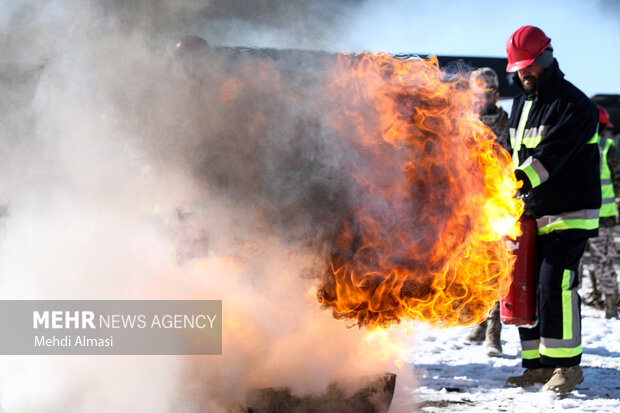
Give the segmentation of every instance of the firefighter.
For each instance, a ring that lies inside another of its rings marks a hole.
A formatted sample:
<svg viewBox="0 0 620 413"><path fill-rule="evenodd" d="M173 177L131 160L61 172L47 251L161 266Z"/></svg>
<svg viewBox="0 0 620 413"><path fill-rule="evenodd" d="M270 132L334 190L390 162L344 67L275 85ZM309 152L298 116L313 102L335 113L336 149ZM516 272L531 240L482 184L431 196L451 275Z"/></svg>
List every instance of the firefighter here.
<svg viewBox="0 0 620 413"><path fill-rule="evenodd" d="M598 105L599 115L599 151L601 159L601 178L602 200L599 222L599 236L589 240L588 246L592 260L592 266L589 271L593 289L589 298L591 303L596 303L600 301L602 291L604 298L605 318L618 318L618 313L617 307L618 291L617 275L614 268L614 258L616 253L613 229L617 222L616 218L618 211L615 199L615 194L620 194L620 159L613 140L607 136L607 128L612 128L608 112L602 107Z"/></svg>
<svg viewBox="0 0 620 413"><path fill-rule="evenodd" d="M499 87L498 77L496 73L493 69L486 67L472 71L469 78L470 88L476 93L480 93L481 101L478 109L481 121L490 128L496 137L496 141L505 149L509 150L508 143L508 115L504 109L498 104L499 94L498 85ZM489 314L487 319L473 328L465 340L465 344L481 343L484 341L487 355L493 357L502 356L501 335L502 324L501 326L499 302L496 302Z"/></svg>
<svg viewBox="0 0 620 413"><path fill-rule="evenodd" d="M537 284L538 323L532 328L520 327L522 366L526 369L522 375L508 378L507 385L524 386L543 383L542 389L568 394L584 379L580 364L582 353L580 299L577 291L579 262L589 238L598 236L598 217L601 204L599 153L595 135L598 122L598 109L581 91L565 79L554 56L551 41L541 29L533 26L522 26L509 37L506 47L508 59L507 72L517 72L516 81L522 92L514 98L509 124L510 142L516 178L522 185L519 190L529 212L536 220Z"/></svg>

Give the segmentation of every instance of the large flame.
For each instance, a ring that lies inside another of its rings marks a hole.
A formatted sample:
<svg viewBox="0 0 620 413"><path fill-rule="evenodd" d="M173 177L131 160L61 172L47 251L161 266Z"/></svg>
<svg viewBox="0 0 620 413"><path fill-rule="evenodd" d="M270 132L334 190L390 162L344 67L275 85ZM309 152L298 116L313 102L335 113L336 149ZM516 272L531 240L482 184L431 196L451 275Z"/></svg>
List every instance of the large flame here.
<svg viewBox="0 0 620 413"><path fill-rule="evenodd" d="M508 153L496 144L492 132L479 120L475 110L477 97L459 80L448 80L439 68L436 59L403 61L384 55L365 54L355 57L340 56L340 69L330 87L335 96L346 97L332 123L342 136L347 136L359 154L351 175L359 186L358 205L341 227L330 254L323 279L318 288L318 300L332 311L335 318L343 318L361 326L386 327L404 320L420 320L444 326L473 324L484 318L495 301L507 294L514 258L503 242L505 236L515 238L519 233L518 219L523 210L522 203L514 198L518 187Z"/></svg>

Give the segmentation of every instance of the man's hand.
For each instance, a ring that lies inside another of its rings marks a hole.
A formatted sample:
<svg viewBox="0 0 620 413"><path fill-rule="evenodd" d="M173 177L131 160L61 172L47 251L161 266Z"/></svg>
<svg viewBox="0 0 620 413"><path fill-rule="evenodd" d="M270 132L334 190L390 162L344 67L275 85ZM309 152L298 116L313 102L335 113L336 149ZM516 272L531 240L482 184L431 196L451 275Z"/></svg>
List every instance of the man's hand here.
<svg viewBox="0 0 620 413"><path fill-rule="evenodd" d="M522 170L517 169L516 171L515 169L515 176L517 180L521 182L521 186L518 191L518 195L526 196L530 191L532 188L531 184L528 177L527 176Z"/></svg>

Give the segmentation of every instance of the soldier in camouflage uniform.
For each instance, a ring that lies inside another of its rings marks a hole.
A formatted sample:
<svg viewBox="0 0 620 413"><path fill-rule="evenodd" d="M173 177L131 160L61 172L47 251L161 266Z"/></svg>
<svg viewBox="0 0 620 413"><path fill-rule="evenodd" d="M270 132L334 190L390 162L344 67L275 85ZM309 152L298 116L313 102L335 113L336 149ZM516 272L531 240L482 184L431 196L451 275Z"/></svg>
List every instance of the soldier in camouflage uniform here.
<svg viewBox="0 0 620 413"><path fill-rule="evenodd" d="M589 238L588 246L592 260L592 266L589 270L593 288L592 292L587 295L585 304L595 304L601 301L601 292L604 297L604 305L606 318L618 318L617 308L618 288L617 275L614 268L614 258L616 253L614 237L614 228L616 224L617 208L615 200L615 194L620 194L620 159L613 140L607 136L606 127L614 127L610 122L609 116L606 110L599 105L599 147L601 158L602 206L599 221L599 236L595 238Z"/></svg>
<svg viewBox="0 0 620 413"><path fill-rule="evenodd" d="M505 149L509 150L508 137L508 115L504 109L497 103L499 98L498 83L498 78L496 73L492 68L484 67L473 71L470 75L470 86L474 93L481 93L481 98L479 110L480 120L492 130L496 137L497 142ZM485 342L486 351L487 355L495 357L501 356L502 352L501 339L501 331L502 327L500 317L499 302L496 302L489 314L487 319L480 324L474 327L471 332L465 340L465 344L472 344Z"/></svg>
<svg viewBox="0 0 620 413"><path fill-rule="evenodd" d="M484 93L480 103L479 112L479 116L481 121L490 128L495 135L497 141L504 149L509 150L508 137L508 114L498 103L499 95L497 74L494 70L488 67L483 67L470 73L470 87L475 88L483 88Z"/></svg>

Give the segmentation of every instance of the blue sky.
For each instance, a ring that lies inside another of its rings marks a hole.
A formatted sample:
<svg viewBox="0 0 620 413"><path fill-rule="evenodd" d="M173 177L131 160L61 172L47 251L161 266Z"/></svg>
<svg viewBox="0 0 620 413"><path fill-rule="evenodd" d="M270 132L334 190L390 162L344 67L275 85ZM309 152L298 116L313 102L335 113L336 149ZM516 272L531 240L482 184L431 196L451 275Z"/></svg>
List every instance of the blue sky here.
<svg viewBox="0 0 620 413"><path fill-rule="evenodd" d="M353 12L351 24L333 46L343 51L362 51L412 52L423 54L505 57L505 42L513 31L523 25L534 25L539 27L551 38L555 56L567 78L589 96L600 93L611 93L620 94L620 0L564 1L525 0L515 1L486 0L470 1L461 0L449 1L434 1L377 0L368 2Z"/></svg>

